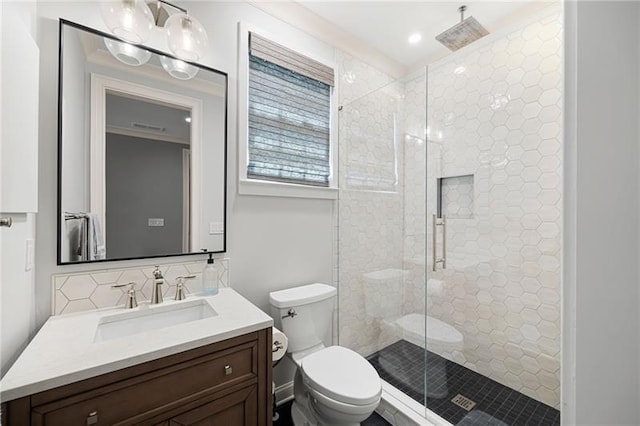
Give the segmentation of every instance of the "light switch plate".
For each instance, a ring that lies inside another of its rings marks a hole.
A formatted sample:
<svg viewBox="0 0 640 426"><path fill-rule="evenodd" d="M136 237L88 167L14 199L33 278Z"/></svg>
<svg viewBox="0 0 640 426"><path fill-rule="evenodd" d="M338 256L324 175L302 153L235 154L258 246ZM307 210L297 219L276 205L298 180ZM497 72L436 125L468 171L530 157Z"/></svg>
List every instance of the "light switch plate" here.
<svg viewBox="0 0 640 426"><path fill-rule="evenodd" d="M26 246L25 253L25 271L27 272L32 270L34 266L35 259L34 240L32 239L28 239L27 238L25 248Z"/></svg>
<svg viewBox="0 0 640 426"><path fill-rule="evenodd" d="M149 218L148 221L148 226L151 227L163 227L164 225L164 218Z"/></svg>
<svg viewBox="0 0 640 426"><path fill-rule="evenodd" d="M222 222L210 222L209 225L209 234L211 235L218 234L222 234L224 231L224 227Z"/></svg>

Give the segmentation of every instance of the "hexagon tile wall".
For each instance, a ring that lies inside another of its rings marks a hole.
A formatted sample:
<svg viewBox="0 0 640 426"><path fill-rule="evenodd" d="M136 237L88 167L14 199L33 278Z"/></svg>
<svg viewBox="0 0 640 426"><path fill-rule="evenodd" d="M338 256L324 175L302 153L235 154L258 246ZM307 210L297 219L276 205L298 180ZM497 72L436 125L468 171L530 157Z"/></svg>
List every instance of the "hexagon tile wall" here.
<svg viewBox="0 0 640 426"><path fill-rule="evenodd" d="M151 299L153 271L156 267L150 266L91 271L67 274L56 274L52 276L52 314L56 315L124 305L124 296L126 288L111 288L115 284L125 284L131 282L136 282L138 291L138 302ZM196 262L164 264L159 265L167 284L164 288L163 295L168 298L173 298L176 290L177 277L192 274L196 275L195 279L187 281L185 285L189 293L197 293L201 288L201 274L206 264L205 260ZM216 258L214 265L217 272L219 287L228 287L229 279L228 258Z"/></svg>
<svg viewBox="0 0 640 426"><path fill-rule="evenodd" d="M427 276L443 282L443 291L428 296L428 314L456 327L464 335L464 350L442 355L549 405L559 408L560 378L560 274L561 252L562 160L561 147L562 105L562 22L560 13L555 13L463 54L454 55L428 68L428 126L434 142L441 146L440 176L474 175L474 192L473 217L469 219L449 219L447 230L448 268ZM436 204L427 204L427 216L435 212ZM425 186L413 188L423 192Z"/></svg>

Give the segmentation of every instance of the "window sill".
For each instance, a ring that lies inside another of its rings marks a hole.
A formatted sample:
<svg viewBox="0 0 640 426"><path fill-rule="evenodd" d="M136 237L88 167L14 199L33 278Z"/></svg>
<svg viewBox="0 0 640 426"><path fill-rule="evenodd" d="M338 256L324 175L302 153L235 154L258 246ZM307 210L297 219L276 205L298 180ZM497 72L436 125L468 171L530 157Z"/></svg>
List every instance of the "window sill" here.
<svg viewBox="0 0 640 426"><path fill-rule="evenodd" d="M334 200L338 198L338 189L331 187L318 187L276 182L265 181L244 179L240 179L238 189L238 194L243 195L274 196L279 197L289 197L315 199L325 199Z"/></svg>

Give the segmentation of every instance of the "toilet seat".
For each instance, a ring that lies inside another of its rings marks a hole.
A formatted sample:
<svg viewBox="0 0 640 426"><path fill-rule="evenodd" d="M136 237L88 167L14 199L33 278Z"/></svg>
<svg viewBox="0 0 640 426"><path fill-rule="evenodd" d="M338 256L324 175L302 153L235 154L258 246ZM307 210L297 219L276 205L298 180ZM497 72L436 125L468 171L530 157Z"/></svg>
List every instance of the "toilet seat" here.
<svg viewBox="0 0 640 426"><path fill-rule="evenodd" d="M349 349L337 346L332 346L320 350L303 358L300 367L304 382L310 392L318 399L324 401L325 405L334 406L339 411L347 410L353 412L355 406L359 406L363 409L370 409L378 404L381 396L381 381L376 371L370 363L360 355Z"/></svg>
<svg viewBox="0 0 640 426"><path fill-rule="evenodd" d="M434 317L414 313L403 316L395 321L397 325L411 341L416 341L420 342L419 344L424 345L425 337L427 344L436 344L459 345L463 343L463 335L454 327Z"/></svg>

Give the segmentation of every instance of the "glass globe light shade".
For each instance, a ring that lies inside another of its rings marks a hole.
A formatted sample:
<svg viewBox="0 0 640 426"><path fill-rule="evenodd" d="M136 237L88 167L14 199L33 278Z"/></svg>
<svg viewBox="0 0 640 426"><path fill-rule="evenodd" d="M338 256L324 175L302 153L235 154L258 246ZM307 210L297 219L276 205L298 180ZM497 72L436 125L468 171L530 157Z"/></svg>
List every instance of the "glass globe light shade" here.
<svg viewBox="0 0 640 426"><path fill-rule="evenodd" d="M119 0L117 1L107 1L100 4L101 11L104 22L112 33L118 37L129 42L139 44L144 42L148 39L155 24L153 16L147 4L142 0Z"/></svg>
<svg viewBox="0 0 640 426"><path fill-rule="evenodd" d="M167 33L168 44L171 51L179 58L189 61L196 61L204 56L208 43L207 35L202 25L194 18L183 13L175 13L168 18L164 26Z"/></svg>
<svg viewBox="0 0 640 426"><path fill-rule="evenodd" d="M178 59L169 58L164 56L160 56L160 61L162 66L168 74L177 79L184 80L189 80L195 77L199 70L198 67L194 66L183 61Z"/></svg>
<svg viewBox="0 0 640 426"><path fill-rule="evenodd" d="M132 45L128 43L116 41L108 38L104 38L104 42L108 50L115 58L121 62L131 66L141 66L148 62L151 56L151 52Z"/></svg>

